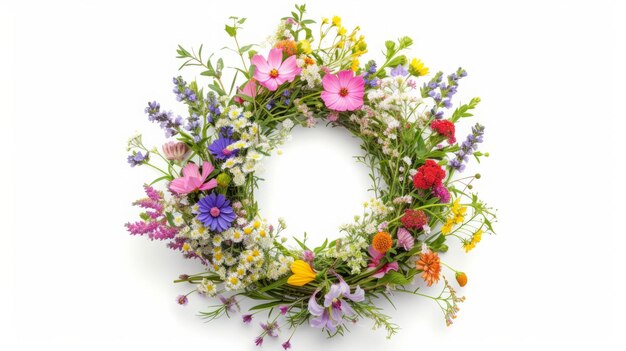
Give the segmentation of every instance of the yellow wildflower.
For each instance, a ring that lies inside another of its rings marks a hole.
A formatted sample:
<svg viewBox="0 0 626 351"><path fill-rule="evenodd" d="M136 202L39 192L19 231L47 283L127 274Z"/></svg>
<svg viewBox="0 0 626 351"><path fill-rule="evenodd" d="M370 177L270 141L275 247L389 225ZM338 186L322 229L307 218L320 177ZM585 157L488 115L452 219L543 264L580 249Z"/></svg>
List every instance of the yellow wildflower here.
<svg viewBox="0 0 626 351"><path fill-rule="evenodd" d="M352 63L351 67L352 71L356 72L359 68L359 63L360 65L358 58L357 60L356 58L352 60Z"/></svg>
<svg viewBox="0 0 626 351"><path fill-rule="evenodd" d="M481 241L483 231L482 230L482 229L477 230L472 236L471 240L467 240L463 242L463 249L464 247L466 253L473 249L476 245L478 243Z"/></svg>
<svg viewBox="0 0 626 351"><path fill-rule="evenodd" d="M441 229L442 234L446 235L450 233L451 232L454 225L454 222L450 219L448 219Z"/></svg>
<svg viewBox="0 0 626 351"><path fill-rule="evenodd" d="M322 18L322 24L325 25L323 24L327 24L329 23L329 19L327 18Z"/></svg>
<svg viewBox="0 0 626 351"><path fill-rule="evenodd" d="M409 73L417 77L426 75L430 72L429 71L428 67L425 67L424 63L420 60L416 58L413 58L409 66Z"/></svg>
<svg viewBox="0 0 626 351"><path fill-rule="evenodd" d="M300 40L298 44L300 51L306 54L310 54L312 51L311 45L309 41L307 40Z"/></svg>
<svg viewBox="0 0 626 351"><path fill-rule="evenodd" d="M341 25L341 18L337 16L334 16L332 19L332 24L333 26L337 26L337 27Z"/></svg>
<svg viewBox="0 0 626 351"><path fill-rule="evenodd" d="M287 283L291 285L298 286L302 286L307 284L315 279L316 275L315 271L311 267L308 263L302 260L295 260L291 265L291 270L293 275L289 277Z"/></svg>
<svg viewBox="0 0 626 351"><path fill-rule="evenodd" d="M344 27L340 27L338 30L338 34L341 36L343 36L347 33L347 29Z"/></svg>

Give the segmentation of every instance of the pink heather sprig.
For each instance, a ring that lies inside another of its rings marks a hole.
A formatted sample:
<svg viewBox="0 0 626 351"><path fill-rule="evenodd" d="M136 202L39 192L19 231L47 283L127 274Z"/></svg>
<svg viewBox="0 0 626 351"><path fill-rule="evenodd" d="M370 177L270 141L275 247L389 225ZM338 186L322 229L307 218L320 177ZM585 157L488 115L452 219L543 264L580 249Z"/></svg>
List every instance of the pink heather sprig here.
<svg viewBox="0 0 626 351"><path fill-rule="evenodd" d="M154 188L146 184L144 184L144 189L147 195L151 200L156 201L161 201L163 198L163 193L154 189Z"/></svg>
<svg viewBox="0 0 626 351"><path fill-rule="evenodd" d="M144 184L144 189L148 197L143 199L137 200L132 204L144 208L151 209L154 211L146 211L147 218L143 221L139 221L132 223L126 223L127 230L133 235L146 235L153 240L164 240L174 238L178 231L177 229L167 225L167 220L165 215L163 212L163 193L156 190L150 186Z"/></svg>

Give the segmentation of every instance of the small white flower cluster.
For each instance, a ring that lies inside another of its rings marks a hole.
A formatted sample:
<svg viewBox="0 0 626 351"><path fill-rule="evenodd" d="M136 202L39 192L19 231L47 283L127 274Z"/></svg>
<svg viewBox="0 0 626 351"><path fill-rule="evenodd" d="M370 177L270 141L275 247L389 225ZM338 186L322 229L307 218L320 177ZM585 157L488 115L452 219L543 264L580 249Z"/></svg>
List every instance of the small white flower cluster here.
<svg viewBox="0 0 626 351"><path fill-rule="evenodd" d="M200 294L211 297L216 295L217 293L217 288L214 282L205 278L200 282L202 283L197 284L196 289Z"/></svg>
<svg viewBox="0 0 626 351"><path fill-rule="evenodd" d="M273 243L277 236L272 226L258 219L248 223L245 219L245 211L240 203L234 203L233 208L238 216L234 226L220 233L212 232L194 217L197 212L197 205L191 206L178 204L173 200L171 204L166 205L166 209L171 211L171 221L179 230L177 237L184 239L182 250L188 254L194 256L202 257L209 266L209 270L217 274L224 283L225 290L236 290L244 288L259 279L268 275L279 277L288 273L292 261L281 254L272 253ZM197 289L200 293L211 296L215 294L215 284L209 279L197 285Z"/></svg>
<svg viewBox="0 0 626 351"><path fill-rule="evenodd" d="M369 242L359 235L353 235L343 240L338 240L330 246L327 252L328 257L336 258L346 262L347 266L351 269L351 274L359 274L363 268L367 265L366 261L368 257L362 253L369 247Z"/></svg>
<svg viewBox="0 0 626 351"><path fill-rule="evenodd" d="M297 66L302 69L300 75L300 79L307 82L307 88L313 89L321 84L320 67L311 59L305 55L301 55L301 57L297 59Z"/></svg>
<svg viewBox="0 0 626 351"><path fill-rule="evenodd" d="M273 35L269 36L266 40L267 46L273 47L276 43L282 40L292 39L292 36L290 31L289 30L289 24L286 20L282 20L279 25L276 29Z"/></svg>
<svg viewBox="0 0 626 351"><path fill-rule="evenodd" d="M290 257L279 254L276 259L272 260L269 265L267 271L267 277L272 280L277 280L291 272L290 271L291 265L294 261L293 257Z"/></svg>
<svg viewBox="0 0 626 351"><path fill-rule="evenodd" d="M252 112L243 110L241 106L232 105L225 108L223 113L226 118L221 118L216 122L215 126L218 130L224 127L230 127L234 132L239 134L239 140L226 147L229 150L238 152L238 156L229 158L222 164L222 169L229 172L233 176L233 181L236 186L243 186L246 181L246 175L257 170L264 153L268 153L271 149L270 142L266 136L262 135L259 124L250 121L252 117Z"/></svg>

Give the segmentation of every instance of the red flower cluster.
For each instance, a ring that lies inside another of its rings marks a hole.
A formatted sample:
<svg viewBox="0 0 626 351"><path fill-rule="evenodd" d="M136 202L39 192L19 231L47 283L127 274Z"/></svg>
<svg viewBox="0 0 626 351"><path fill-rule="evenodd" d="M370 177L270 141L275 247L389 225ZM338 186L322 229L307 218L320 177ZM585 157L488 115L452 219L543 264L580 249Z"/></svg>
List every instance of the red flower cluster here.
<svg viewBox="0 0 626 351"><path fill-rule="evenodd" d="M414 185L417 189L424 189L424 190L441 185L442 181L446 174L444 170L433 160L426 160L425 164L419 167L413 179Z"/></svg>
<svg viewBox="0 0 626 351"><path fill-rule="evenodd" d="M428 222L428 218L424 212L420 210L416 210L406 209L405 213L401 219L402 224L406 227L412 229L419 229L423 227Z"/></svg>
<svg viewBox="0 0 626 351"><path fill-rule="evenodd" d="M431 129L443 136L446 137L449 144L452 144L456 142L455 133L455 125L451 121L447 120L435 120L430 125Z"/></svg>

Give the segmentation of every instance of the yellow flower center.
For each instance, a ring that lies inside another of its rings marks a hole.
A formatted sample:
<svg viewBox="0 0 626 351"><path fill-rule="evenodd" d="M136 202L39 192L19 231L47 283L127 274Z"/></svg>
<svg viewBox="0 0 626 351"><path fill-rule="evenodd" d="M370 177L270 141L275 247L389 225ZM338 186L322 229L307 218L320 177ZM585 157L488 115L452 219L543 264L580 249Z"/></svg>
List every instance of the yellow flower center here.
<svg viewBox="0 0 626 351"><path fill-rule="evenodd" d="M277 78L279 74L278 70L276 69L272 69L269 74L270 77L273 78Z"/></svg>

